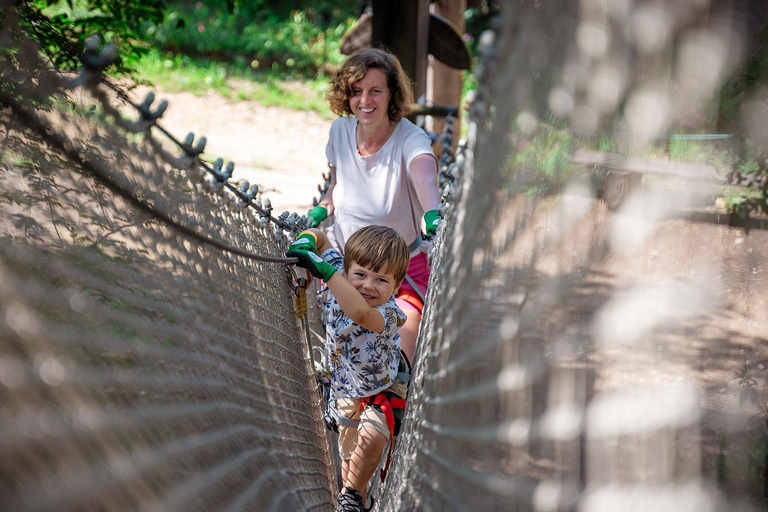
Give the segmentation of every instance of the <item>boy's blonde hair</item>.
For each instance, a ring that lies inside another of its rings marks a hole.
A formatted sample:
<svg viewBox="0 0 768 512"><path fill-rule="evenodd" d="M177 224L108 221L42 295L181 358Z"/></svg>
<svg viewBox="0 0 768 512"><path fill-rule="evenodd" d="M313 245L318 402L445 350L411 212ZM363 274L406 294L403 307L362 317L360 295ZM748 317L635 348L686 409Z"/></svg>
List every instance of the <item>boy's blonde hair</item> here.
<svg viewBox="0 0 768 512"><path fill-rule="evenodd" d="M406 242L398 232L388 227L372 225L363 228L355 232L347 241L345 245L344 270L346 275L352 263L370 268L375 272L379 272L385 265L388 273L392 274L397 284L401 283L406 274L410 259L410 254Z"/></svg>

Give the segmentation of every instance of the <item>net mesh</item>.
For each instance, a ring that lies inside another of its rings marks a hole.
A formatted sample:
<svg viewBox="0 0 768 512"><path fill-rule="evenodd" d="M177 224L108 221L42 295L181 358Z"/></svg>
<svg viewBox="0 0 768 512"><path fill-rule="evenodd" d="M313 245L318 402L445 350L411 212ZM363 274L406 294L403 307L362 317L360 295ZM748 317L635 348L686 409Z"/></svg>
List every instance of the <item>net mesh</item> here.
<svg viewBox="0 0 768 512"><path fill-rule="evenodd" d="M387 481L378 493L376 510L583 510L759 510L765 506L765 384L767 293L762 264L768 241L758 216L749 232L727 224L728 215L710 206L723 183L761 184L711 161L661 165L642 151L673 152L668 136L661 151L653 144L678 128L698 105L712 100L746 51L737 41L760 10L751 3L584 1L578 3L508 2L480 43L479 87L471 107L466 147L446 169L445 221L432 253L432 273L406 413ZM336 479L304 333L297 320L294 294L282 264L254 259L253 254L280 258L291 236L206 176L194 158L177 168L151 139L125 134L102 105L61 96L31 47L13 30L4 32L0 221L0 501L4 510L332 510ZM744 134L755 141L761 138L760 102L749 103L743 114ZM311 330L321 331L316 308L309 308Z"/></svg>
<svg viewBox="0 0 768 512"><path fill-rule="evenodd" d="M768 240L764 230L733 228L712 206L731 168L701 161L678 166L641 152L659 151L668 160L672 141L658 140L679 129L695 106L714 99L745 48L734 43L758 8L754 5L716 5L705 2L585 2L506 2L492 32L480 41L483 63L478 72L480 85L472 107L463 175L451 189L453 195L432 265L433 273L404 424L379 510L571 510L594 511L763 509L764 469L763 461L765 439L764 390L738 407L745 388L733 374L747 368L758 388L764 386L766 285L761 264ZM604 150L614 143L602 160L594 161L576 149ZM746 137L758 138L762 129L755 123Z"/></svg>
<svg viewBox="0 0 768 512"><path fill-rule="evenodd" d="M122 132L98 102L81 103L53 88L45 95L46 74L31 74L39 63L32 48L19 39L18 51L3 62L3 149L0 257L0 418L0 501L3 510L164 510L332 510L332 470L315 381L306 354L309 347L297 320L293 291L284 264L261 261L224 251L201 238L267 257L282 257L291 234L276 228L224 190L211 195L199 160L180 170L169 165L157 149L157 142ZM317 330L319 317L313 308L311 324Z"/></svg>

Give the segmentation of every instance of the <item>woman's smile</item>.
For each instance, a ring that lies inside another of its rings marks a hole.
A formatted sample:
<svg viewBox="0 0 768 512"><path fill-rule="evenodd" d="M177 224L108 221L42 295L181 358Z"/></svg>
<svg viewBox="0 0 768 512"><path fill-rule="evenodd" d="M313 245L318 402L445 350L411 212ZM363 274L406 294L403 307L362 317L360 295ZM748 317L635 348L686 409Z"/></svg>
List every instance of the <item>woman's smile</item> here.
<svg viewBox="0 0 768 512"><path fill-rule="evenodd" d="M349 100L350 108L359 121L367 125L377 125L385 123L389 124L388 110L388 106L390 99L390 91L387 85L387 80L386 75L381 69L372 68L367 71L362 79L352 84L352 95Z"/></svg>

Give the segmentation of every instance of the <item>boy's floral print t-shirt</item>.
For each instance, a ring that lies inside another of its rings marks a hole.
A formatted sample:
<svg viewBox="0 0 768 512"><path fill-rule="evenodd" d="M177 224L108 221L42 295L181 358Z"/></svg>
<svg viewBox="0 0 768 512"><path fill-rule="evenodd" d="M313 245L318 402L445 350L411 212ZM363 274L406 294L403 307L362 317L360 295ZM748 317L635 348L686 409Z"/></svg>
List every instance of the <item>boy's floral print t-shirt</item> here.
<svg viewBox="0 0 768 512"><path fill-rule="evenodd" d="M385 327L382 333L375 333L356 324L344 314L330 291L325 304L326 324L326 347L331 374L331 398L356 397L372 396L393 384L397 374L400 357L400 337L397 331L405 322L406 316L396 304L393 295L385 304L375 307L385 319ZM343 257L336 249L327 249L321 257L343 274Z"/></svg>

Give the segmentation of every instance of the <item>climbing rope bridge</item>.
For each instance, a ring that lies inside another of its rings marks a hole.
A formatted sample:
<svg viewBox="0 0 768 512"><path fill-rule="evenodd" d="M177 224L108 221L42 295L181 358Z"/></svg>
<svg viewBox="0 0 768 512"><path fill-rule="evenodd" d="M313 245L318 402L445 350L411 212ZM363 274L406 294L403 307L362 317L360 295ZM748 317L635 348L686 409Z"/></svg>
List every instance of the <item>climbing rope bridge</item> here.
<svg viewBox="0 0 768 512"><path fill-rule="evenodd" d="M235 188L226 181L232 169L202 161L203 140L171 141L182 149L180 158L170 154L152 133L164 132L157 122L165 107L152 108L151 97L138 106L138 122L124 120L101 87L101 71L115 55L91 39L81 76L69 81L54 75L37 59L35 49L6 20L3 36L19 44L2 65L3 185L3 237L0 241L0 339L0 451L0 499L4 510L209 510L226 505L227 510L271 510L328 509L333 496L333 475L314 377L306 356L308 325L320 329L316 310L307 311L306 329L300 329L284 252L293 234L306 224L295 214L273 216L268 201L260 202L253 187ZM74 85L88 89L96 102L80 105L64 92Z"/></svg>
<svg viewBox="0 0 768 512"><path fill-rule="evenodd" d="M620 2L587 1L576 4L510 2L479 42L478 90L469 110L467 137L455 157L446 151L440 162L444 220L432 251L432 275L406 412L386 483L377 493L376 510L680 511L758 510L764 501L750 475L764 467L744 459L760 403L740 408L735 371L763 384L759 363L768 359L764 333L768 287L762 276L767 241L764 232L690 221L689 212L701 199L699 182L644 182L613 212L597 196L594 169L583 169L549 197L529 192L544 155L519 160L537 139L544 112L550 112L570 135L593 136L606 124L630 135L627 146L656 138L691 104L711 97L728 72L724 25L696 26L708 3L692 1L687 10ZM284 250L307 221L295 212L277 215L255 187L230 185L232 166L203 160L204 139L177 139L161 127L165 106L148 97L140 104L104 82L101 71L115 56L110 48L90 40L80 76L66 79L50 70L4 11L0 71L0 505L8 511L158 511L332 510L336 488L335 469L309 347L323 327L301 275L287 272ZM685 71L676 86L638 79L657 68L672 76ZM138 117L131 121L112 105L118 100L134 106ZM678 41L680 51L667 55L655 37ZM621 30L634 25L667 27L639 35ZM85 102L70 93L75 86L90 93Z"/></svg>

